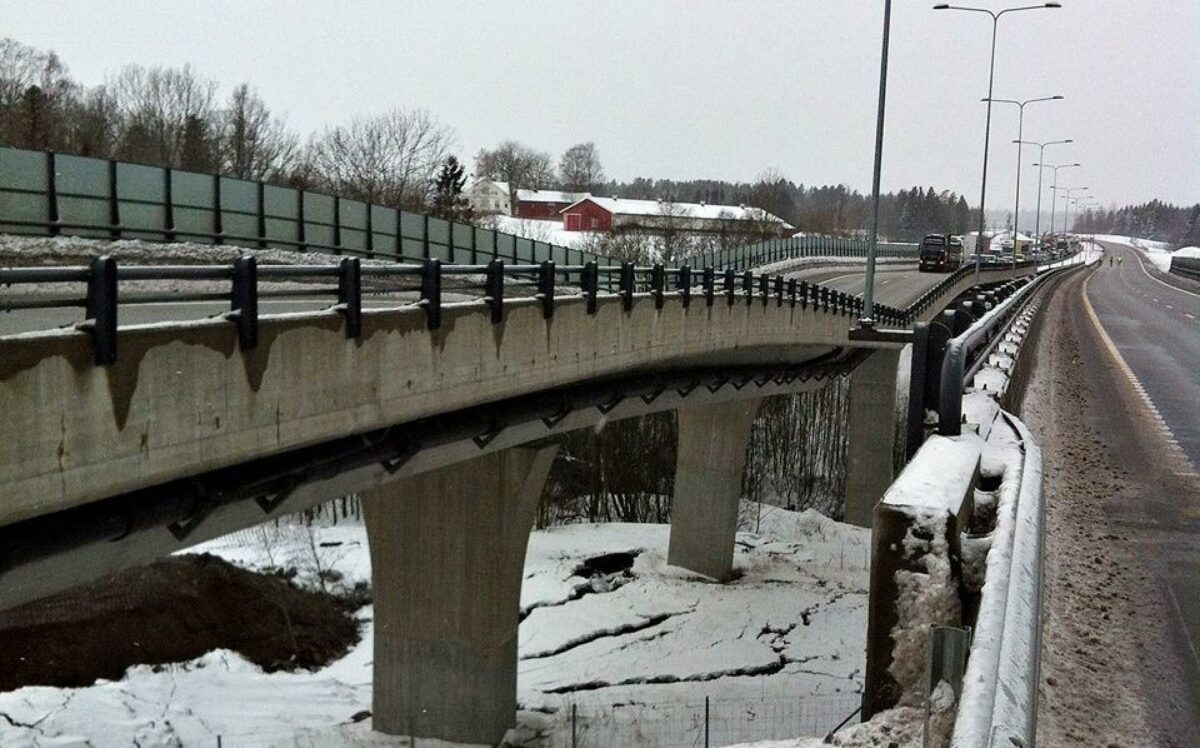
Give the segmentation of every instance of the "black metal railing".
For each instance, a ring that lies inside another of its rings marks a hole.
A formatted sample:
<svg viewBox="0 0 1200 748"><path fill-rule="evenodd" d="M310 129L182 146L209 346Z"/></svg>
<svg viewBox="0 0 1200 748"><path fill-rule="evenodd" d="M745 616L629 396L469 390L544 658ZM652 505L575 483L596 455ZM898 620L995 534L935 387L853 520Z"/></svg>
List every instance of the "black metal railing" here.
<svg viewBox="0 0 1200 748"><path fill-rule="evenodd" d="M76 327L94 337L96 365L110 365L116 361L118 306L125 298L118 288L122 281L199 281L229 283L228 292L172 292L173 301L229 300L230 309L221 316L237 326L240 348L251 349L258 343L259 303L264 283L305 282L302 292L290 287L274 291L274 295L330 296L337 300L330 306L344 317L347 338L361 336L364 296L406 294L412 297L409 303L423 309L429 330L441 328L444 290L486 302L492 323L503 323L508 298L532 297L539 301L544 319L552 319L559 301L581 298L588 314L596 314L601 298L619 298L624 311L630 311L637 296L649 296L660 310L668 298L676 299L686 308L693 304L756 305L807 309L844 316L858 316L864 311L862 297L800 279L710 266L704 268L597 264L559 265L550 260L535 264L508 264L498 259L482 265L457 265L430 258L420 263L364 263L358 258L342 258L338 264L306 265L259 264L253 255L245 255L226 265L121 265L111 256L95 257L89 266L0 268L0 286L39 284L84 284L84 295L28 298L0 298L0 310L51 306L84 307L86 319ZM964 277L964 269L951 274L905 310L877 303L874 318L878 325L907 326Z"/></svg>

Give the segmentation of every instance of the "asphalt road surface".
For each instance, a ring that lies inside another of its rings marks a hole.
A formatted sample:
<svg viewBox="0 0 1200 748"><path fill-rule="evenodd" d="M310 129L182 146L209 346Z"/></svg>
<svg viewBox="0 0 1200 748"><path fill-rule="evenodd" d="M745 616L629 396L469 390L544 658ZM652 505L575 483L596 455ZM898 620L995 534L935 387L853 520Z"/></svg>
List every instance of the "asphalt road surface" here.
<svg viewBox="0 0 1200 748"><path fill-rule="evenodd" d="M875 296L876 302L902 308L916 300L927 290L945 278L947 273L919 272L913 264L877 266ZM865 272L863 265L853 266L823 268L797 272L788 275L823 284L837 290L861 296L865 289Z"/></svg>
<svg viewBox="0 0 1200 748"><path fill-rule="evenodd" d="M1109 255L1124 261L1110 266L1107 257L1088 283L1087 296L1102 327L1136 378L1138 384L1168 430L1168 438L1178 444L1195 468L1200 468L1200 294L1174 287L1154 278L1137 250L1119 244L1103 243Z"/></svg>
<svg viewBox="0 0 1200 748"><path fill-rule="evenodd" d="M1188 423L1188 403L1179 403L1179 369L1196 371L1196 322L1171 316L1184 303L1145 275L1131 253L1116 249L1126 260L1118 267L1079 271L1062 281L1046 303L1033 374L1021 414L1041 444L1045 458L1046 542L1043 635L1038 732L1040 746L1167 746L1184 748L1200 743L1200 476L1163 430L1147 398L1165 415L1182 404L1179 423ZM1143 388L1130 379L1122 360L1145 375ZM1190 406L1193 420L1200 403L1193 394Z"/></svg>

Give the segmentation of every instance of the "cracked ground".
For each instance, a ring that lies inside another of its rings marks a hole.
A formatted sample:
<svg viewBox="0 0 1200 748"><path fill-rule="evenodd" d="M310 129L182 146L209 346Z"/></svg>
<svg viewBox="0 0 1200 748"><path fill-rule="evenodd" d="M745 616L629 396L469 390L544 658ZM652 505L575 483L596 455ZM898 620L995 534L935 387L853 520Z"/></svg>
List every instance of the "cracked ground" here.
<svg viewBox="0 0 1200 748"><path fill-rule="evenodd" d="M862 683L870 533L808 513L766 509L759 534L738 533L734 579L723 585L666 564L668 525L573 525L532 533L522 587L518 649L518 735L532 745L560 744L574 706L583 731L607 744L669 744L692 741L707 697L712 707L714 743L822 733L856 708ZM392 745L370 731L372 660L372 608L360 609L361 641L346 656L316 671L266 673L234 652L219 649L185 664L131 668L123 678L77 689L30 687L0 694L0 745L205 745L221 735L229 746L248 738L302 745ZM318 528L348 583L369 577L366 541L361 525ZM268 566L247 531L196 548L254 570ZM275 560L290 550L274 547Z"/></svg>

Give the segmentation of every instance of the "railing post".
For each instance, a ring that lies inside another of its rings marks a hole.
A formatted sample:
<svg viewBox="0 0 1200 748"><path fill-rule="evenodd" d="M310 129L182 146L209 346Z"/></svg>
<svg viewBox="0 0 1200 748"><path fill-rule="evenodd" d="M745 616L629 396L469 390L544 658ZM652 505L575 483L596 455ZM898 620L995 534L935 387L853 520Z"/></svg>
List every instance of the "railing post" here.
<svg viewBox="0 0 1200 748"><path fill-rule="evenodd" d="M652 268L651 281L651 290L654 297L655 309L662 309L664 302L665 270L661 263L655 263Z"/></svg>
<svg viewBox="0 0 1200 748"><path fill-rule="evenodd" d="M118 311L117 264L114 258L107 256L101 256L92 258L88 280L86 306L87 328L93 339L95 365L108 366L116 363L117 345L117 319Z"/></svg>
<svg viewBox="0 0 1200 748"><path fill-rule="evenodd" d="M109 225L110 238L115 240L121 238L122 232L118 193L118 176L117 161L113 159L108 159L108 191Z"/></svg>
<svg viewBox="0 0 1200 748"><path fill-rule="evenodd" d="M257 278L256 259L250 255L244 255L235 259L233 265L233 279L230 317L238 325L239 345L244 350L253 349L257 344L258 299L257 294Z"/></svg>
<svg viewBox="0 0 1200 748"><path fill-rule="evenodd" d="M747 307L751 306L753 302L753 274L748 270L743 271L743 290Z"/></svg>
<svg viewBox="0 0 1200 748"><path fill-rule="evenodd" d="M57 199L56 155L53 151L47 150L46 155L47 201L47 221L50 235L59 235L61 231Z"/></svg>
<svg viewBox="0 0 1200 748"><path fill-rule="evenodd" d="M485 284L485 301L490 307L492 324L498 324L503 321L504 290L504 262L497 258L488 263Z"/></svg>
<svg viewBox="0 0 1200 748"><path fill-rule="evenodd" d="M448 242L447 251L450 264L456 264L456 256L454 236L454 220L448 220Z"/></svg>
<svg viewBox="0 0 1200 748"><path fill-rule="evenodd" d="M538 298L540 299L543 311L543 319L549 320L553 318L555 305L555 262L547 260L542 262L539 268L538 289Z"/></svg>
<svg viewBox="0 0 1200 748"><path fill-rule="evenodd" d="M913 345L911 353L909 389L905 451L906 459L911 459L924 440L924 419L927 402L925 399L930 355L930 326L926 323L918 323L913 330Z"/></svg>
<svg viewBox="0 0 1200 748"><path fill-rule="evenodd" d="M731 266L725 270L724 285L724 290L727 300L728 306L733 306L735 302L736 292L736 279L735 271Z"/></svg>
<svg viewBox="0 0 1200 748"><path fill-rule="evenodd" d="M715 281L715 268L711 265L706 265L703 270L703 289L706 306L712 307L714 301Z"/></svg>
<svg viewBox="0 0 1200 748"><path fill-rule="evenodd" d="M441 325L441 269L440 260L427 258L424 261L421 286L421 303L425 309L427 317L427 326L429 330L438 330Z"/></svg>
<svg viewBox="0 0 1200 748"><path fill-rule="evenodd" d="M339 310L344 316L346 321L345 334L346 338L357 338L361 337L362 321L361 270L360 260L356 258L342 258L339 268L339 288L338 292Z"/></svg>
<svg viewBox="0 0 1200 748"><path fill-rule="evenodd" d="M628 262L622 262L620 270L619 285L619 292L622 298L622 306L624 311L629 312L632 308L635 289L635 274L633 264Z"/></svg>
<svg viewBox="0 0 1200 748"><path fill-rule="evenodd" d="M586 310L589 315L593 315L597 312L598 282L598 264L594 261L589 261L584 266L581 282L581 287L586 299Z"/></svg>
<svg viewBox="0 0 1200 748"><path fill-rule="evenodd" d="M777 306L782 308L784 296L784 279L782 275L776 275L774 283Z"/></svg>
<svg viewBox="0 0 1200 748"><path fill-rule="evenodd" d="M770 277L765 273L759 276L759 291L763 307L766 308L769 302L770 290Z"/></svg>
<svg viewBox="0 0 1200 748"><path fill-rule="evenodd" d="M173 172L171 167L164 167L163 172L164 179L163 183L164 201L164 227L163 234L165 242L174 242L176 238L173 204Z"/></svg>
<svg viewBox="0 0 1200 748"><path fill-rule="evenodd" d="M681 298L683 307L686 309L690 306L691 292L691 267L688 265L682 265L678 271L678 288Z"/></svg>
<svg viewBox="0 0 1200 748"><path fill-rule="evenodd" d="M807 281L801 280L799 283L799 290L800 302L802 310L806 310L809 302L809 285Z"/></svg>

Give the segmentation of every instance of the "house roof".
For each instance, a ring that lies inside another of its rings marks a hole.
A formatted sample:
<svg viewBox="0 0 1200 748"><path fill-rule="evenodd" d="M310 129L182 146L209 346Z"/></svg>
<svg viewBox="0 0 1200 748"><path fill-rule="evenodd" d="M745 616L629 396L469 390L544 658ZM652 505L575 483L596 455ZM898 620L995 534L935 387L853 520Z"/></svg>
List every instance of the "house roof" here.
<svg viewBox="0 0 1200 748"><path fill-rule="evenodd" d="M664 216L664 207L672 215L695 218L733 220L738 221L765 220L787 225L782 219L754 206L675 202L671 203L654 200L643 200L612 197L586 196L573 203L561 212L565 212L583 201L590 201L614 215Z"/></svg>
<svg viewBox="0 0 1200 748"><path fill-rule="evenodd" d="M476 178L466 187L464 191L469 191L485 183L493 185L506 195L508 195L510 191L508 182L491 180L487 178Z"/></svg>
<svg viewBox="0 0 1200 748"><path fill-rule="evenodd" d="M570 204L587 197L590 193L579 193L548 190L517 189L517 201L524 202L563 203ZM504 187L507 191L507 182Z"/></svg>

